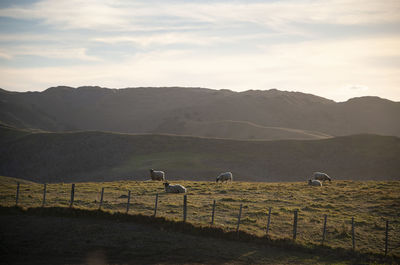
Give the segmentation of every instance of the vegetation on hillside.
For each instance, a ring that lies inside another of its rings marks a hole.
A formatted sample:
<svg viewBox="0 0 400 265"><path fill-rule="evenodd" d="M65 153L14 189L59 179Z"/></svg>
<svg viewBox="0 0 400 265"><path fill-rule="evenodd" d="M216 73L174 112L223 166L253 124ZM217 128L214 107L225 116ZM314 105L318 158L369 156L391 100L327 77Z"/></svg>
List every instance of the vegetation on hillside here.
<svg viewBox="0 0 400 265"><path fill-rule="evenodd" d="M94 130L133 133L169 133L239 139L253 139L261 137L265 139L319 139L321 135L343 136L353 134L368 133L400 136L400 125L398 121L400 114L400 103L374 97L362 97L339 103L313 95L296 92L281 91L274 89L266 91L252 90L241 92L235 92L228 90L216 90L199 88L161 87L110 89L98 87L54 87L41 92L26 92L22 93L0 90L0 121L21 128L35 128L49 131ZM227 120L241 123L231 123L221 122ZM271 127L282 128L279 132ZM312 130L312 134L306 133Z"/></svg>
<svg viewBox="0 0 400 265"><path fill-rule="evenodd" d="M178 135L183 135L198 136L212 138L237 139L246 140L281 140L286 139L309 140L313 140L330 138L333 136L326 134L313 131L276 127L263 126L245 121L233 121L229 120L215 121L185 121L176 120L163 123L160 127L153 131L154 132L160 131Z"/></svg>
<svg viewBox="0 0 400 265"><path fill-rule="evenodd" d="M215 225L226 231L232 231L236 229L239 206L243 204L243 209L240 230L258 236L265 236L266 230L268 208L272 206L271 222L269 236L273 239L292 238L293 211L299 210L297 242L305 245L321 243L324 213L328 216L326 241L324 245L351 249L351 218L355 217L356 249L362 252L382 253L384 249L385 221L390 220L389 243L390 255L400 255L400 185L400 181L380 182L334 181L320 188L307 186L306 183L262 183L238 182L219 184L208 182L179 181L188 189L188 222L198 226L210 226L212 203L216 199ZM182 221L182 208L183 196L179 194L165 194L162 182L148 181L119 181L117 182L93 183L92 182L76 183L74 207L81 209L99 209L101 187L105 188L102 210L126 213L127 197L128 191L131 191L130 214L154 215L155 194L159 194L157 215L171 220ZM54 206L69 207L71 184L59 183L47 185L46 206ZM20 184L19 205L25 207L41 207L43 185L26 182ZM0 205L5 206L14 206L17 179L0 177Z"/></svg>
<svg viewBox="0 0 400 265"><path fill-rule="evenodd" d="M387 136L367 135L359 135L312 141L297 141L293 140L277 141L243 141L167 135L138 135L101 132L41 133L30 133L11 128L0 127L0 136L4 136L5 141L0 146L0 175L22 178L39 182L99 181L124 179L143 180L148 178L150 168L165 170L168 179L213 180L219 172L232 171L236 180L246 181L306 181L314 171L324 171L335 179L374 180L399 180L400 150L400 138Z"/></svg>

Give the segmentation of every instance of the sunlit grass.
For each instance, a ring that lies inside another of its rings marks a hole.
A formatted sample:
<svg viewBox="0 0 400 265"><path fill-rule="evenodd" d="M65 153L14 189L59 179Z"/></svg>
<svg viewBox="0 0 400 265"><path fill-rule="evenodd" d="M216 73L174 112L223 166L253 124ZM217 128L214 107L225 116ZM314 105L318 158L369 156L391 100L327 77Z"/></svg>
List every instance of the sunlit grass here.
<svg viewBox="0 0 400 265"><path fill-rule="evenodd" d="M216 200L215 225L230 231L236 229L239 208L242 203L243 207L240 229L259 236L265 235L266 229L268 208L272 206L271 221L269 234L273 239L282 238L291 238L293 229L293 210L299 211L297 240L305 244L311 243L319 244L321 240L324 214L328 214L327 231L325 245L336 247L351 248L351 217L355 217L356 248L361 251L382 253L384 249L385 221L390 220L389 244L390 254L400 255L400 181L381 182L371 181L364 182L354 181L336 181L328 183L321 188L308 186L304 183L261 183L239 182L217 184L213 182L191 181L178 181L188 189L188 212L187 221L195 224L206 225L211 223L212 200ZM157 215L173 220L183 220L183 194L165 194L162 182L148 181L119 181L99 183L76 183L74 207L84 209L99 209L101 187L105 188L102 209L113 212L126 212L128 190L132 191L129 214L138 213L146 215L154 215L155 194L159 193ZM43 185L25 181L20 181L19 205L25 207L38 207L42 205ZM71 183L47 184L46 206L54 206L69 207ZM0 177L0 204L4 206L15 206L16 179Z"/></svg>

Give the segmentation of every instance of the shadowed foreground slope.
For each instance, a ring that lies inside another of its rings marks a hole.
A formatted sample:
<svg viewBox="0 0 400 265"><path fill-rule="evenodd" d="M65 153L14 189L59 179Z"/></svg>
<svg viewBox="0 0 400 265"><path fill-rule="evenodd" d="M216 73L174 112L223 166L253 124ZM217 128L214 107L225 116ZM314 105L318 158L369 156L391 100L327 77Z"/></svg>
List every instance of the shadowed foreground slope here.
<svg viewBox="0 0 400 265"><path fill-rule="evenodd" d="M36 133L21 131L5 126L0 126L0 134L5 136L0 144L0 175L15 177L42 182L64 182L92 180L96 181L122 179L148 179L148 168L164 169L169 179L215 180L215 176L222 171L232 171L237 180L264 181L305 181L312 172L320 170L326 172L336 179L345 179L364 180L369 179L382 180L399 179L400 151L400 138L387 136L359 135L312 141L289 140L281 141L242 141L163 135L137 135L96 132L50 133Z"/></svg>
<svg viewBox="0 0 400 265"><path fill-rule="evenodd" d="M48 216L52 209L40 212L35 210L25 213L17 209L0 208L0 227L1 243L0 254L2 258L0 263L9 264L352 264L356 262L365 262L374 257L352 255L326 250L321 253L312 250L269 246L258 243L242 242L238 240L229 240L182 233L170 228L165 230L154 225L146 225L120 220L103 214L75 217L59 215L56 210L54 216ZM71 215L75 215L70 209ZM393 258L387 260L393 262ZM78 216L80 212L75 212Z"/></svg>

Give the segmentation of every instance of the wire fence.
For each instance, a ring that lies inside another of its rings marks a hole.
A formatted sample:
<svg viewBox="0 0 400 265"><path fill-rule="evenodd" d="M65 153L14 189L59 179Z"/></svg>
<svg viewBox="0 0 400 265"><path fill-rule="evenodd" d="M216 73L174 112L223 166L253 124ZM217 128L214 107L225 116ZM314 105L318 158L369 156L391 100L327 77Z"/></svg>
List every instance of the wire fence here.
<svg viewBox="0 0 400 265"><path fill-rule="evenodd" d="M323 213L321 209L315 212L307 206L300 209L292 209L287 207L274 205L272 201L265 201L260 205L243 197L236 200L229 197L213 198L213 194L206 194L200 193L187 195L166 193L161 190L150 190L135 189L134 185L116 185L109 183L104 187L95 187L83 183L73 184L34 184L22 184L18 183L15 187L15 196L9 193L0 195L0 201L2 205L9 206L15 205L25 207L71 207L83 209L94 209L131 214L138 214L161 217L171 220L189 222L194 224L215 226L232 231L243 231L260 236L267 235L273 238L287 238L304 243L321 244L335 247L400 256L400 223L398 219L371 218L371 222L360 220L353 214L339 215L331 212Z"/></svg>

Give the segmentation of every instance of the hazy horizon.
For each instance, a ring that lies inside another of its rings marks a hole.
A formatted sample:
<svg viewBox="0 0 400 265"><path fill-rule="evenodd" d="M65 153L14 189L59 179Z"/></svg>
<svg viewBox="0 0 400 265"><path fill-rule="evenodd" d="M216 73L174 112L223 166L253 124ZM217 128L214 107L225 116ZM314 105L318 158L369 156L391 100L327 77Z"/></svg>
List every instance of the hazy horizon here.
<svg viewBox="0 0 400 265"><path fill-rule="evenodd" d="M75 87L90 85L113 88L134 87L201 87L215 89L228 89L235 91L275 89L308 93L341 102L354 97L375 96L400 102L400 1L386 1L382 2L353 0L315 1L306 0L250 1L231 1L217 0L185 2L180 0L160 1L135 1L113 0L83 1L79 0L67 1L34 0L6 1L0 2L0 87L10 91L41 91L54 86L63 85Z"/></svg>

